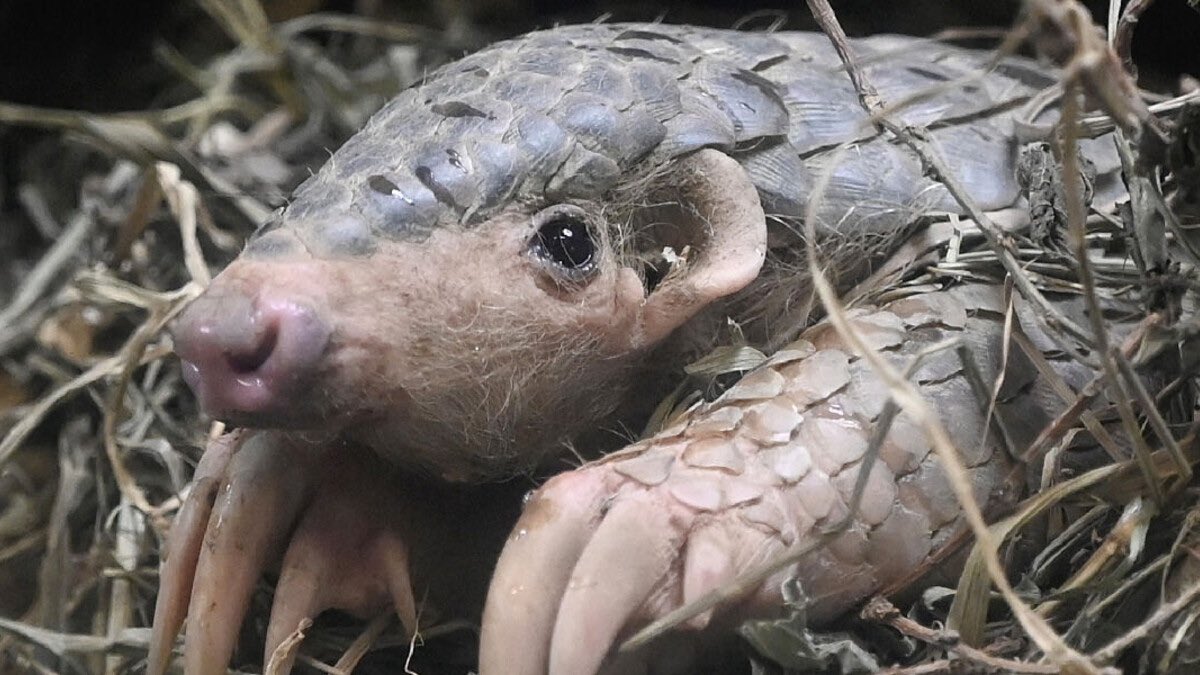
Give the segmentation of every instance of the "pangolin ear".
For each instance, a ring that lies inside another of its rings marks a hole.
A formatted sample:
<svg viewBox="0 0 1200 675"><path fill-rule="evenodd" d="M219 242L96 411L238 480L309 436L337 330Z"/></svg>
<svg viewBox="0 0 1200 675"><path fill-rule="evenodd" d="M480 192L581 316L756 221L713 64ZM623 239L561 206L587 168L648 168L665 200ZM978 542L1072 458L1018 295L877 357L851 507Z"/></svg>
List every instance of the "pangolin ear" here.
<svg viewBox="0 0 1200 675"><path fill-rule="evenodd" d="M653 233L649 239L662 251L668 245L679 258L647 295L642 308L640 337L645 345L658 342L714 301L741 290L758 276L768 247L765 216L756 189L741 166L728 155L712 149L704 149L677 161L660 189L655 191L653 202L662 205L652 209L654 222L648 224Z"/></svg>

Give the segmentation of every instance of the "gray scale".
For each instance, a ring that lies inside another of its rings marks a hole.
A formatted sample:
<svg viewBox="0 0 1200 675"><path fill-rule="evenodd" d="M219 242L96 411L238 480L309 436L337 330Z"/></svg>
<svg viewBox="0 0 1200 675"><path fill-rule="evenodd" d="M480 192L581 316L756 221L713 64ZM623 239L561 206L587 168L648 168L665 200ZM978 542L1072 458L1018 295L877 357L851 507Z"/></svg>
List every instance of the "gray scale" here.
<svg viewBox="0 0 1200 675"><path fill-rule="evenodd" d="M327 223L329 252L370 253L362 232L349 231L336 214L348 211L364 217L372 234L399 240L421 240L437 227L476 225L515 202L546 205L565 200L600 200L632 169L665 162L703 147L729 152L745 168L770 213L785 221L802 218L812 185L836 145L851 141L819 210L821 228L892 232L926 211L957 209L942 187L923 174L921 164L906 147L864 123L867 117L834 51L823 34L757 33L656 24L594 24L557 28L498 43L440 69L384 106L296 195L285 216L287 222ZM955 82L985 65L989 55L909 37L878 36L854 41L885 101L895 101L934 87L934 94L895 116L898 122L933 126L932 135L973 196L986 208L1004 208L1019 199L1012 169L1017 149L1012 130L1011 110L1052 80L1032 62L1009 58L1000 68L964 83Z"/></svg>

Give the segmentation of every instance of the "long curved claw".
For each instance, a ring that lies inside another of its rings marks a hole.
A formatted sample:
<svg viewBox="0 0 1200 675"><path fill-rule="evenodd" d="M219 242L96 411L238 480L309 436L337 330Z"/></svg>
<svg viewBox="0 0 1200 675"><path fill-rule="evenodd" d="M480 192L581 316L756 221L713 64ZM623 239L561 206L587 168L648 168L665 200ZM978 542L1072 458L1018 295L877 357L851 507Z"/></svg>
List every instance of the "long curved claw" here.
<svg viewBox="0 0 1200 675"><path fill-rule="evenodd" d="M313 619L324 610L335 608L366 616L392 605L409 635L416 631L417 613L409 566L409 547L398 531L407 520L402 508L403 499L387 499L397 488L354 462L345 462L323 482L292 536L283 560L280 578L277 584L265 646L264 663L305 619ZM280 672L289 672L294 654L278 664Z"/></svg>
<svg viewBox="0 0 1200 675"><path fill-rule="evenodd" d="M328 595L324 590L336 572L330 560L313 554L311 547L302 542L307 538L302 533L305 529L302 523L285 556L280 578L276 586L264 648L264 665L270 662L278 647L294 633L305 619L314 619L328 604ZM294 652L287 655L283 661L275 664L278 672L290 672L295 656Z"/></svg>
<svg viewBox="0 0 1200 675"><path fill-rule="evenodd" d="M147 675L162 675L166 670L176 636L183 624L191 597L196 568L202 542L218 492L223 482L227 466L236 449L245 438L244 434L235 432L212 440L208 445L196 469L193 488L175 519L163 556L164 563L162 568L149 649Z"/></svg>
<svg viewBox="0 0 1200 675"><path fill-rule="evenodd" d="M517 675L543 672L548 662L552 637L559 606L558 599L567 587L576 564L596 525L602 499L609 493L599 474L576 472L559 476L549 482L531 499L500 556L489 590L482 623L480 654L480 675Z"/></svg>
<svg viewBox="0 0 1200 675"><path fill-rule="evenodd" d="M681 582L682 603L689 603L733 580L739 571L734 557L730 552L730 542L737 539L749 540L737 543L738 550L758 551L764 559L767 553L778 548L767 536L756 530L751 530L742 537L730 537L728 528L713 526L700 529L692 533L688 541ZM704 629L713 617L713 610L708 610L691 619L687 625L695 629Z"/></svg>
<svg viewBox="0 0 1200 675"><path fill-rule="evenodd" d="M191 675L206 675L224 673L236 643L236 639L254 587L273 554L280 549L307 495L309 472L301 449L282 449L276 445L274 437L259 433L247 440L229 465L225 485L212 512L196 568L185 643L185 671Z"/></svg>
<svg viewBox="0 0 1200 675"><path fill-rule="evenodd" d="M411 636L416 630L416 604L408 568L408 553L403 543L396 537L384 536L373 541L360 541L368 550L355 546L337 548L327 537L328 530L304 522L293 540L284 559L282 574L277 585L265 644L264 663L268 662L281 644L290 637L305 619L313 619L326 609L339 609L358 615L376 613L390 604ZM277 672L290 672L294 659L293 653L277 663ZM342 523L354 530L354 523Z"/></svg>
<svg viewBox="0 0 1200 675"><path fill-rule="evenodd" d="M586 547L571 576L571 582L563 595L553 634L549 663L551 673L596 673L620 632L674 567L683 537L671 522L670 506L644 493L617 503L612 507Z"/></svg>

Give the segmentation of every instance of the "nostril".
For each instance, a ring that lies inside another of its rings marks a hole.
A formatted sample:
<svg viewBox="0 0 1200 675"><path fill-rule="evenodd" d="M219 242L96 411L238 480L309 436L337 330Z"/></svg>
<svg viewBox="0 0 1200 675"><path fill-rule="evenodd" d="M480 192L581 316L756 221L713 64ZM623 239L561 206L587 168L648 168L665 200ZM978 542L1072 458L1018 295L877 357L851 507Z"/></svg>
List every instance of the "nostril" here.
<svg viewBox="0 0 1200 675"><path fill-rule="evenodd" d="M227 363L232 371L237 374L248 374L259 370L267 361L275 350L278 339L278 329L277 325L272 325L263 332L253 349L234 351L226 351L224 355Z"/></svg>
<svg viewBox="0 0 1200 675"><path fill-rule="evenodd" d="M305 392L305 383L316 377L332 332L313 309L295 300L288 294L268 289L251 294L217 287L221 293L210 290L187 309L173 331L176 350L183 362L185 379L196 393L204 410L218 419L235 419L258 424L270 424L275 417L289 417Z"/></svg>

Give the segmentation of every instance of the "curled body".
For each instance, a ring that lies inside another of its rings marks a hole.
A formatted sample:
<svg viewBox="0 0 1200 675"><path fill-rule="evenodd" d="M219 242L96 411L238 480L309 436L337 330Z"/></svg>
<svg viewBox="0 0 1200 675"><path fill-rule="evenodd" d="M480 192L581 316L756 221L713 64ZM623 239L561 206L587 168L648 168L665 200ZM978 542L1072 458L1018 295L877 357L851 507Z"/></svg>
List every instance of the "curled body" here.
<svg viewBox="0 0 1200 675"><path fill-rule="evenodd" d="M841 283L851 283L924 215L958 208L909 150L866 122L852 85L823 35L794 33L761 34L667 25L600 24L557 28L503 42L442 68L386 105L312 177L180 319L174 333L185 376L208 414L244 428L236 443L216 441L198 472L198 486L173 531L156 616L150 671L161 672L188 607L187 671L201 675L224 668L255 578L280 557L283 569L266 648L268 657L302 618L333 606L362 612L391 603L415 630L415 597L438 598L446 581L422 563L454 513L469 523L473 509L414 507L413 480L449 485L494 481L553 464L571 443L644 420L648 376L678 371L734 321L761 346L810 291L800 269L799 224L817 174L833 171L814 224ZM631 490L666 529L626 528L644 540L597 538L595 548L685 544L693 522L735 523L721 541L702 540L710 554L679 556L649 592L658 604L626 594L620 607L558 606L564 586L520 594L513 607L537 605L541 618L528 637L513 636L504 581L541 568L560 582L575 569L571 550L592 533L582 526L566 540L530 536L507 546L485 621L483 670L490 673L588 672L599 665L612 638L633 622L742 567L756 546L782 545L837 517L871 423L886 398L851 354L813 337L807 345L782 352L678 431L553 480L539 498L579 511ZM1031 62L1014 58L975 78L985 56L920 39L884 36L855 43L883 97L895 101L932 87L934 93L896 114L901 122L925 125L974 198L989 210L1017 206L1015 110L1052 79ZM929 555L957 521L933 460L912 437L885 444L859 524L804 569L823 617L832 616ZM900 358L951 332L972 343L982 364L995 358L996 314L950 289L863 315ZM928 391L945 398L968 441L987 435L976 400L960 398L962 379L943 354L922 370L947 368ZM990 443L969 444L982 497L1001 489L1007 461ZM320 580L337 573L346 537L380 552L333 585ZM581 642L550 639L550 627L593 618L612 629ZM476 549L454 553L490 566L500 537L482 536ZM541 644L517 664L501 653L509 638ZM904 556L882 560L873 550L911 534ZM1097 156L1098 191L1116 179L1116 162ZM778 607L778 597L766 588L754 611ZM847 142L852 148L831 168L831 150ZM611 433L596 449L614 449L619 437ZM705 447L694 428L714 429ZM554 519L547 532L573 527Z"/></svg>

